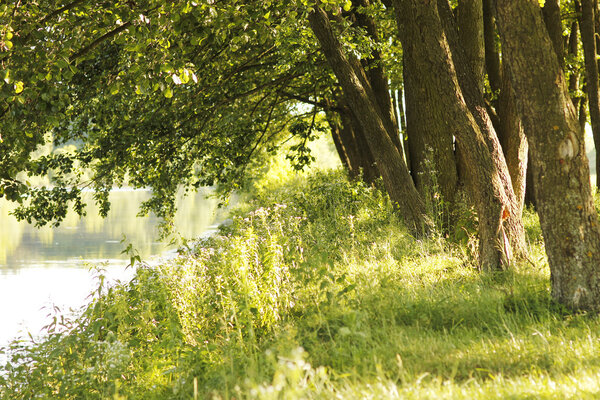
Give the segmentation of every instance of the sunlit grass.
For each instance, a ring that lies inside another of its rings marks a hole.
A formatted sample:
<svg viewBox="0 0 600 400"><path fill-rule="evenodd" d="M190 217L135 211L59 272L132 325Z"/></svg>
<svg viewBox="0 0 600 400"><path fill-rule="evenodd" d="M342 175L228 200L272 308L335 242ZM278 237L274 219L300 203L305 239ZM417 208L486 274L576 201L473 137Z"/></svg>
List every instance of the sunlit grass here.
<svg viewBox="0 0 600 400"><path fill-rule="evenodd" d="M259 182L252 201L235 213L231 224L170 263L151 268L140 268L131 284L104 290L68 335L56 335L28 350L22 348L0 382L0 397L10 399L40 398L89 399L109 398L118 393L128 399L192 399L196 385L198 398L235 399L358 398L472 399L515 398L597 398L600 394L600 324L597 316L570 313L551 300L548 267L545 262L537 217L528 209L524 219L531 248L529 260L515 262L507 272L481 274L464 246L441 239L441 234L425 240L412 239L392 212L388 200L377 191L347 181L340 173L315 173L311 177Z"/></svg>

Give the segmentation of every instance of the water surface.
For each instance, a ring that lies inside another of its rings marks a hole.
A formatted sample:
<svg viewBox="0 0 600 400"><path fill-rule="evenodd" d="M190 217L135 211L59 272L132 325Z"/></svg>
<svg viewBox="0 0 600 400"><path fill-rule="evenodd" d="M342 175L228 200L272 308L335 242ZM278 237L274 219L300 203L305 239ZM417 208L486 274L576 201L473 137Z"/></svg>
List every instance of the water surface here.
<svg viewBox="0 0 600 400"><path fill-rule="evenodd" d="M132 268L126 268L130 256L121 253L130 242L144 260L149 260L173 248L158 240L158 219L154 217L137 217L139 205L151 195L148 191L118 190L110 194L112 205L108 218L98 217L97 210L93 205L88 206L87 216L80 218L74 213L68 215L64 222L57 228L44 227L39 229L23 222L18 222L9 212L15 207L8 202L0 201L0 346L6 345L13 338L26 336L30 333L34 336L38 335L42 327L48 323L56 306L63 312L83 306L88 296L97 286L97 266L101 266L108 280L129 279L133 273ZM175 222L175 228L184 238L194 238L214 229L226 211L218 208L218 199L205 197L211 192L207 189L196 194L178 199L178 212Z"/></svg>

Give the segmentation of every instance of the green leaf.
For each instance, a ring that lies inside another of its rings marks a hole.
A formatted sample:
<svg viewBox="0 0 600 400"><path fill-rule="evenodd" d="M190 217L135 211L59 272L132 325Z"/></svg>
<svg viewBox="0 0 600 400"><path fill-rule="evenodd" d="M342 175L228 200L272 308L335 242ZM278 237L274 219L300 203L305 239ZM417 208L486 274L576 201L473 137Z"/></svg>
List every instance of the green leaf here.
<svg viewBox="0 0 600 400"><path fill-rule="evenodd" d="M173 97L173 93L170 87L167 87L163 93L166 98L171 98Z"/></svg>
<svg viewBox="0 0 600 400"><path fill-rule="evenodd" d="M13 45L13 43L9 40L5 40L4 43L4 44L8 50L12 49Z"/></svg>
<svg viewBox="0 0 600 400"><path fill-rule="evenodd" d="M62 69L66 68L70 65L69 64L66 60L62 59L60 59L57 61L57 65Z"/></svg>
<svg viewBox="0 0 600 400"><path fill-rule="evenodd" d="M22 92L24 88L24 83L21 81L19 81L14 84L15 93L18 94Z"/></svg>
<svg viewBox="0 0 600 400"><path fill-rule="evenodd" d="M348 12L348 10L349 12L352 6L352 4L351 0L346 0L346 2L344 4L343 9Z"/></svg>

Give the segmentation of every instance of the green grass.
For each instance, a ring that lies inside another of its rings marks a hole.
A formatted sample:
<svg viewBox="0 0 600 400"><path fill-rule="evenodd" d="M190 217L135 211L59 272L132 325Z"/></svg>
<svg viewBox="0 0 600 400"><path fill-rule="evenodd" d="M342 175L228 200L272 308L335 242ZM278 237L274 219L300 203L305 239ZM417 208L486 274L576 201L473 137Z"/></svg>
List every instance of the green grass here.
<svg viewBox="0 0 600 400"><path fill-rule="evenodd" d="M12 360L0 375L0 398L5 399L195 399L293 399L300 398L531 399L600 398L600 322L597 316L569 313L550 299L548 266L545 262L537 217L528 209L524 219L531 248L530 262L517 263L504 273L480 274L469 255L468 242L454 244L438 236L423 240L412 239L391 211L389 201L377 191L347 181L340 172L316 172L307 177L259 182L250 202L236 212L231 225L169 263L154 268L140 267L133 282L110 288L103 287L79 319L57 323L46 341L33 345L13 343Z"/></svg>

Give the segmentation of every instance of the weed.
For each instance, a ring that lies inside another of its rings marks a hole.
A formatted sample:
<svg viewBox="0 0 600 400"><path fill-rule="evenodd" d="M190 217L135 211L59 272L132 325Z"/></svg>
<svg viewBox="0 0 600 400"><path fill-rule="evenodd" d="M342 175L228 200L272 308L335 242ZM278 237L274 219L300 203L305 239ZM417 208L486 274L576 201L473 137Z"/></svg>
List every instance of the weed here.
<svg viewBox="0 0 600 400"><path fill-rule="evenodd" d="M380 192L356 182L349 182L341 172L316 172L307 177L262 182L255 189L252 200L233 214L231 223L171 261L155 267L139 266L132 282L100 289L79 316L56 321L44 340L33 343L16 342L6 349L10 360L0 372L0 399L181 399L204 398L228 399L365 398L593 398L600 395L600 322L596 316L570 314L553 302L549 293L549 270L544 260L537 219L526 210L525 221L535 266L525 262L499 274L479 274L473 266L466 244L459 242L451 246L435 237L418 241L410 237L395 217L388 199Z"/></svg>

